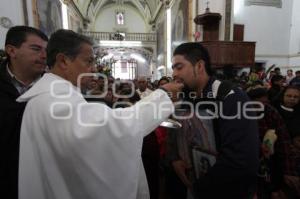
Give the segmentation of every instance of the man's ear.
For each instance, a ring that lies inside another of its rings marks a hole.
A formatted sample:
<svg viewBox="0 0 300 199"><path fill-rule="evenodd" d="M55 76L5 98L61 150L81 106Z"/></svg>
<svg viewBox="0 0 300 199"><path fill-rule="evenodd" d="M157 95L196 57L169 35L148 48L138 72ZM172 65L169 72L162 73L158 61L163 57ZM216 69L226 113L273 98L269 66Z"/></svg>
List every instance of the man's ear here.
<svg viewBox="0 0 300 199"><path fill-rule="evenodd" d="M9 56L11 58L15 58L16 54L16 52L17 48L15 46L8 44L5 46L5 51Z"/></svg>
<svg viewBox="0 0 300 199"><path fill-rule="evenodd" d="M68 69L69 59L67 56L62 53L58 53L56 56L56 62L59 67L63 70L67 70Z"/></svg>
<svg viewBox="0 0 300 199"><path fill-rule="evenodd" d="M198 73L201 74L205 71L205 62L203 60L199 60L196 65L197 69L198 69Z"/></svg>

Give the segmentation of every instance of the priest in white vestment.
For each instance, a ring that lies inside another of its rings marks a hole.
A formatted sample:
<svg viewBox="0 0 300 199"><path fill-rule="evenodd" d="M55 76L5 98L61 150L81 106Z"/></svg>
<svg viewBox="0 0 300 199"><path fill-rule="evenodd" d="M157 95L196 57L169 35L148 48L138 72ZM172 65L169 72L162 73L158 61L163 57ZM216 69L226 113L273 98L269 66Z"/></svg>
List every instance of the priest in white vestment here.
<svg viewBox="0 0 300 199"><path fill-rule="evenodd" d="M20 147L19 176L19 199L145 199L149 198L148 186L141 159L141 153L143 137L149 133L171 114L174 108L165 90L159 89L130 108L122 109L112 109L102 104L88 104L78 90L77 77L83 73L90 72L94 64L92 44L88 39L69 30L59 30L52 35L49 41L47 49L47 61L51 71L46 74L27 92L18 98L18 101L28 102L22 120ZM171 83L162 88L168 91L177 92L183 87L179 84ZM80 86L86 82L83 78Z"/></svg>

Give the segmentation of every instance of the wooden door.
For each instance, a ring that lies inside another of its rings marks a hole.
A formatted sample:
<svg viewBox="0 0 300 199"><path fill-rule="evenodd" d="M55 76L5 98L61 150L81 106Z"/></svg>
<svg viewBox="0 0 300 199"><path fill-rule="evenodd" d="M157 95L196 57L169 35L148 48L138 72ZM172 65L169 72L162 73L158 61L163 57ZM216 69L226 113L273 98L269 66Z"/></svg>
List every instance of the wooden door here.
<svg viewBox="0 0 300 199"><path fill-rule="evenodd" d="M234 24L234 30L233 41L243 41L244 39L244 25L242 24Z"/></svg>

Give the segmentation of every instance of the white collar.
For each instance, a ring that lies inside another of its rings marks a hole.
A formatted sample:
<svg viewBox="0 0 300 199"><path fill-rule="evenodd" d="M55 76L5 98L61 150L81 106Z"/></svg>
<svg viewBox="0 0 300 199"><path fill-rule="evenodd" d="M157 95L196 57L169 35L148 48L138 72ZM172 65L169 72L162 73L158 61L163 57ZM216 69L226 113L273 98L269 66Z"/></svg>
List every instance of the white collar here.
<svg viewBox="0 0 300 199"><path fill-rule="evenodd" d="M295 110L293 108L289 108L284 106L285 105L280 105L282 109L289 112L293 112Z"/></svg>
<svg viewBox="0 0 300 199"><path fill-rule="evenodd" d="M26 84L22 81L17 78L16 75L14 75L12 71L10 69L8 63L7 63L6 67L7 71L11 78L16 80L20 83L25 86Z"/></svg>
<svg viewBox="0 0 300 199"><path fill-rule="evenodd" d="M34 85L34 83L35 83L39 80L41 76L32 82L28 85L27 85L22 81L17 78L10 69L8 64L7 62L6 68L8 73L11 78L15 80L20 84L25 87L30 87Z"/></svg>
<svg viewBox="0 0 300 199"><path fill-rule="evenodd" d="M67 97L71 97L72 94L74 94L82 96L81 91L80 93L80 88L76 87L70 83L70 82L59 76L52 73L47 73L45 74L44 74L42 78L41 78L33 85L31 89L26 92L17 99L18 102L25 102L38 95L45 93L52 93L50 94L59 98Z"/></svg>

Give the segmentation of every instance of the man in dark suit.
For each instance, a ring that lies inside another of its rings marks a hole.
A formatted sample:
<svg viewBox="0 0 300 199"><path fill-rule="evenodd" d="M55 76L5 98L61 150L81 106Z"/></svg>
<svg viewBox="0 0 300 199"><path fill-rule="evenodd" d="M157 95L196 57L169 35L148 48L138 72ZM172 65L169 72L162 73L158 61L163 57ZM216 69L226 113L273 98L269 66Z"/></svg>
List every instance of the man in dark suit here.
<svg viewBox="0 0 300 199"><path fill-rule="evenodd" d="M5 45L5 51L7 58L3 60L0 66L0 138L0 188L0 196L4 198L9 198L11 199L18 198L18 173L19 151L19 144L20 130L23 112L25 107L25 103L20 103L16 102L17 98L31 87L44 72L46 68L46 47L48 39L44 33L37 29L25 26L16 26L9 29L6 36Z"/></svg>

